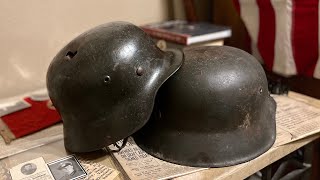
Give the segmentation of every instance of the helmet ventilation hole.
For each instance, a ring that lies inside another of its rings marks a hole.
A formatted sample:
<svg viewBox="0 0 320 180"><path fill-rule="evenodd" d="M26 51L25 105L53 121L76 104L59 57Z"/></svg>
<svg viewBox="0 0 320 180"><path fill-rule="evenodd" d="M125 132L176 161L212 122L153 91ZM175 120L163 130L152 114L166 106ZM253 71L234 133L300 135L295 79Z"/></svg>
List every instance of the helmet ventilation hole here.
<svg viewBox="0 0 320 180"><path fill-rule="evenodd" d="M105 83L109 83L111 81L111 77L110 76L106 76L104 79L104 80Z"/></svg>
<svg viewBox="0 0 320 180"><path fill-rule="evenodd" d="M260 95L261 93L262 95L263 90L261 87L259 90Z"/></svg>
<svg viewBox="0 0 320 180"><path fill-rule="evenodd" d="M71 52L73 51L68 51L66 55L66 56L68 59L72 59L77 53L77 51Z"/></svg>

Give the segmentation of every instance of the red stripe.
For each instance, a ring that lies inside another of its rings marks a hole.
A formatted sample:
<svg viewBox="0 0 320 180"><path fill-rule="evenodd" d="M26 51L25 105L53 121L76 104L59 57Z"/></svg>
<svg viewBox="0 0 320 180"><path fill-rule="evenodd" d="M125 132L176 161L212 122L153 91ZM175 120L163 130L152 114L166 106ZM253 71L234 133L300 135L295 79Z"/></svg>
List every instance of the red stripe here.
<svg viewBox="0 0 320 180"><path fill-rule="evenodd" d="M274 56L275 36L275 13L271 3L270 0L257 0L257 4L259 9L259 25L258 44L258 48L261 55L265 63L266 67L268 70L272 70L273 65L274 61Z"/></svg>
<svg viewBox="0 0 320 180"><path fill-rule="evenodd" d="M233 0L233 5L234 3L235 8L239 15L240 15L240 7L239 0Z"/></svg>
<svg viewBox="0 0 320 180"><path fill-rule="evenodd" d="M318 59L318 4L318 0L293 0L293 6L292 13L293 17L292 24L293 24L292 29L292 42L293 54L298 74L313 77L314 70Z"/></svg>

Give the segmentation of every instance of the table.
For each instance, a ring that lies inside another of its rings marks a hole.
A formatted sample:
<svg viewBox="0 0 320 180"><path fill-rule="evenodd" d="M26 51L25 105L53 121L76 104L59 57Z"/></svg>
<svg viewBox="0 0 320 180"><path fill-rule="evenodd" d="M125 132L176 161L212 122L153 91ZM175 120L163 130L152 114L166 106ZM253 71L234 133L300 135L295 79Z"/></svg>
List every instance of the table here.
<svg viewBox="0 0 320 180"><path fill-rule="evenodd" d="M189 179L217 179L221 180L226 179L243 179L260 170L287 155L292 152L317 139L320 137L320 134L315 134L315 135L307 137L303 139L287 144L274 148L272 148L262 155L255 159L246 163L234 166L222 168L212 168L186 175L181 177L175 178L176 180ZM64 149L63 140L60 140L55 142L26 151L0 160L0 173L2 169L8 169L23 162L40 157L43 157L46 162L52 161L68 155L68 152ZM84 153L79 155L82 157L87 158L95 162L100 163L109 167L116 169L121 172L119 176L115 179L128 179L128 178L121 167L111 156L107 151L103 150L93 153ZM290 92L289 96L298 100L306 102L320 108L320 101L297 93ZM0 178L1 180L1 173Z"/></svg>

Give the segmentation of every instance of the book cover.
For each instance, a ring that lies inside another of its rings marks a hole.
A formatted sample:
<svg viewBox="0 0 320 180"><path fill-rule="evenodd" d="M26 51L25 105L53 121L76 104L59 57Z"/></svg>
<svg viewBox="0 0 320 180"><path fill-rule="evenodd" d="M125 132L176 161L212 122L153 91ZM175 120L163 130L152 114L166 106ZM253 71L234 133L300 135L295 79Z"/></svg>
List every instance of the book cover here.
<svg viewBox="0 0 320 180"><path fill-rule="evenodd" d="M148 24L141 27L146 33L155 38L163 39L169 41L181 44L187 45L209 41L227 38L231 36L231 29L226 26L217 25L205 22L196 22L192 23L185 21L177 20L172 21L168 21L159 23Z"/></svg>

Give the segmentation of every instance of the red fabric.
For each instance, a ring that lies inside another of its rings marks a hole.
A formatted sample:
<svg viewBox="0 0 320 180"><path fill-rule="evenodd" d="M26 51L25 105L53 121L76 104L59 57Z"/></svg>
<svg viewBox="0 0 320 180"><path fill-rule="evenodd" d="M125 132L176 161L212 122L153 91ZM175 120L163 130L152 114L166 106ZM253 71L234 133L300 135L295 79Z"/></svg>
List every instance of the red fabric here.
<svg viewBox="0 0 320 180"><path fill-rule="evenodd" d="M301 0L292 0L293 7L292 12L292 20L293 24L292 29L292 42L293 54L298 74L312 77L313 75L318 58L318 14L318 6L319 0L307 0L309 1Z"/></svg>
<svg viewBox="0 0 320 180"><path fill-rule="evenodd" d="M16 138L18 138L32 133L52 125L60 121L61 119L59 115L56 110L48 108L48 101L34 101L29 98L27 98L24 100L31 104L31 107L6 115L2 117L1 118L9 128Z"/></svg>
<svg viewBox="0 0 320 180"><path fill-rule="evenodd" d="M268 70L272 70L273 65L274 61L274 57L275 51L274 53L275 37L276 26L275 23L275 12L273 8L270 0L257 0L257 4L259 8L260 15L259 18L259 26L258 43L257 45L261 56L263 59Z"/></svg>
<svg viewBox="0 0 320 180"><path fill-rule="evenodd" d="M277 1L266 0L244 1L234 0L235 7L240 13L240 8L247 12L242 17L246 20L246 26L254 32L258 32L257 48L268 70L275 70L276 73L286 76L299 75L317 78L320 79L319 25L319 0L303 0ZM256 26L255 21L250 23L248 16L259 16L259 26ZM277 29L276 24L277 21L281 21L283 29ZM275 39L282 41L277 41L278 48L275 52ZM289 7L292 3L292 8Z"/></svg>
<svg viewBox="0 0 320 180"><path fill-rule="evenodd" d="M239 14L240 16L240 7L239 0L233 0L233 4L234 4L236 10Z"/></svg>

